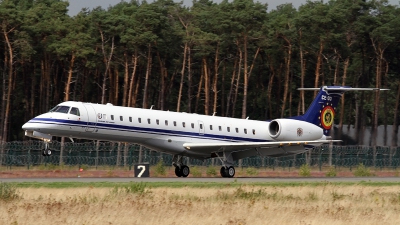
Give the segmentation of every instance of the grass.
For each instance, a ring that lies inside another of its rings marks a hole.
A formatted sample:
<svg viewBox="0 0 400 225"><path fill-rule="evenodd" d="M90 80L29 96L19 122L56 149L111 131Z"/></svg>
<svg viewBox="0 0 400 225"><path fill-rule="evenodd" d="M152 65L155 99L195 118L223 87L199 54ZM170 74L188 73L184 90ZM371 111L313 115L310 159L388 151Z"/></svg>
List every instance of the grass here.
<svg viewBox="0 0 400 225"><path fill-rule="evenodd" d="M299 171L299 175L303 177L310 177L311 175L311 170L309 165L308 164L304 164L300 167Z"/></svg>
<svg viewBox="0 0 400 225"><path fill-rule="evenodd" d="M20 198L21 197L17 189L17 186L14 184L10 183L6 183L0 182L0 202L3 201L12 201Z"/></svg>
<svg viewBox="0 0 400 225"><path fill-rule="evenodd" d="M326 177L336 177L337 175L336 169L334 167L330 167L329 169L325 174Z"/></svg>
<svg viewBox="0 0 400 225"><path fill-rule="evenodd" d="M254 176L258 175L259 171L257 168L252 167L248 167L247 169L246 167L246 174L250 176Z"/></svg>
<svg viewBox="0 0 400 225"><path fill-rule="evenodd" d="M206 172L207 176L211 176L212 177L217 176L218 172L217 173L217 168L214 166L209 166L208 168L207 166Z"/></svg>
<svg viewBox="0 0 400 225"><path fill-rule="evenodd" d="M139 182L141 183L130 182L129 184L122 186L114 186L112 190L111 191L111 196L116 196L126 194L134 194L143 195L149 193L147 186L147 184L145 183Z"/></svg>
<svg viewBox="0 0 400 225"><path fill-rule="evenodd" d="M161 159L157 164L150 169L153 171L154 171L154 176L158 177L162 176L160 177L166 176L167 173L166 168L162 159Z"/></svg>
<svg viewBox="0 0 400 225"><path fill-rule="evenodd" d="M150 183L139 183L132 182L106 187L98 187L92 183L88 186L70 188L26 187L22 188L15 184L20 198L0 203L0 224L144 224L255 224L284 224L367 224L400 224L400 216L398 212L400 205L399 182L394 186L388 186L381 183L377 186L366 186L365 183L341 184L332 183L299 185L295 186L282 185L266 186L233 182L224 186L217 186L210 182L208 188L188 186L170 188L154 185Z"/></svg>
<svg viewBox="0 0 400 225"><path fill-rule="evenodd" d="M202 177L202 172L200 168L196 166L195 166L190 169L190 173L191 173L193 177Z"/></svg>
<svg viewBox="0 0 400 225"><path fill-rule="evenodd" d="M374 176L374 174L367 168L361 163L357 166L357 167L354 172L353 171L354 176L359 177L365 177Z"/></svg>

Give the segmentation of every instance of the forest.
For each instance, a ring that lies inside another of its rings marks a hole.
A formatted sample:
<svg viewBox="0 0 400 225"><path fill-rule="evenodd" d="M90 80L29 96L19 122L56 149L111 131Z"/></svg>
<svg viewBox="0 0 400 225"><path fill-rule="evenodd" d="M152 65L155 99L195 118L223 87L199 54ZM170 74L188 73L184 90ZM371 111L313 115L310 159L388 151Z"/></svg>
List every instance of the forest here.
<svg viewBox="0 0 400 225"><path fill-rule="evenodd" d="M68 16L68 2L59 0L0 0L0 60L1 92L0 131L0 142L27 140L20 126L29 119L48 110L63 101L77 101L147 108L172 111L262 120L299 115L305 111L316 93L296 90L302 87L318 87L331 84L359 87L390 88L390 91L360 92L346 94L336 111L335 127L340 131L351 125L360 131L370 126L376 137L378 125L391 126L392 146L397 145L400 92L400 9L384 0L349 0L309 1L298 8L288 4L281 5L274 9L268 9L268 5L251 0L224 0L220 3L215 3L211 0L194 0L191 7L169 0L121 2L108 8L83 9L75 16ZM372 137L370 145L376 145Z"/></svg>

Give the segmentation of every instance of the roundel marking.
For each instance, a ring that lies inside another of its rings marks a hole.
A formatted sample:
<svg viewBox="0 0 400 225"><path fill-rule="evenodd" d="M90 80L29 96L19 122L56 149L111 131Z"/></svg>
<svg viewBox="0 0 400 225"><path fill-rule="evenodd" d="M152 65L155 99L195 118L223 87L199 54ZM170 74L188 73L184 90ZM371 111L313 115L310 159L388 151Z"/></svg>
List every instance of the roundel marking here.
<svg viewBox="0 0 400 225"><path fill-rule="evenodd" d="M299 137L303 135L303 129L302 128L298 128L297 131L297 136L299 136Z"/></svg>
<svg viewBox="0 0 400 225"><path fill-rule="evenodd" d="M327 106L323 108L321 114L321 124L323 128L327 130L331 129L333 123L335 111L334 110L331 106Z"/></svg>

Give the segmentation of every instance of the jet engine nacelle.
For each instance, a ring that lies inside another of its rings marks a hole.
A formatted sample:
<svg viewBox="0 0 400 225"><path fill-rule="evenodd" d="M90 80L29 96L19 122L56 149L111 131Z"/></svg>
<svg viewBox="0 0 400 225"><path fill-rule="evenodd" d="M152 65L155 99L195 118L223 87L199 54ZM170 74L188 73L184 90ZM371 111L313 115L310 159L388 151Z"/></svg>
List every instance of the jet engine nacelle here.
<svg viewBox="0 0 400 225"><path fill-rule="evenodd" d="M292 119L277 119L270 122L268 130L271 138L278 141L296 141L313 140L317 140L323 138L323 130L319 127L313 124L304 121Z"/></svg>

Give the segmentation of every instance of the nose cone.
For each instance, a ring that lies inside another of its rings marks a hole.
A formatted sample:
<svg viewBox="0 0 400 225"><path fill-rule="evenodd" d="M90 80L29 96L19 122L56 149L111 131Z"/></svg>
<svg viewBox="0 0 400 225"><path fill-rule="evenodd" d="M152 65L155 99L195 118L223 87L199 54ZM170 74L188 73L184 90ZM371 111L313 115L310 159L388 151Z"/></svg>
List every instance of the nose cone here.
<svg viewBox="0 0 400 225"><path fill-rule="evenodd" d="M24 130L34 130L34 124L29 121L23 125L22 128Z"/></svg>

